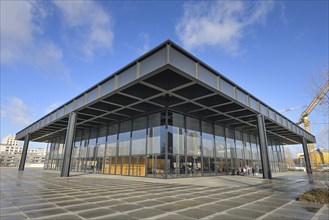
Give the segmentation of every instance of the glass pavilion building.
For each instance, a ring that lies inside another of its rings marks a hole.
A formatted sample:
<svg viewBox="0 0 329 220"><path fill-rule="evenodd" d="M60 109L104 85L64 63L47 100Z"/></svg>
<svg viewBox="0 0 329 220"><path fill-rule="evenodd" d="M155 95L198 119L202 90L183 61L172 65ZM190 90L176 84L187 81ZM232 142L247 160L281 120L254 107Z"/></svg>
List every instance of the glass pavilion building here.
<svg viewBox="0 0 329 220"><path fill-rule="evenodd" d="M315 142L315 137L213 69L172 42L168 40L68 102L16 134L16 139L25 141L19 170L24 170L25 160L29 141L48 142L47 156L44 168L61 171L61 176L69 176L69 171L166 178L236 174L243 167L253 168L260 171L264 178L271 178L273 172L285 172L284 144L302 144L306 158L308 173L312 173L306 144Z"/></svg>

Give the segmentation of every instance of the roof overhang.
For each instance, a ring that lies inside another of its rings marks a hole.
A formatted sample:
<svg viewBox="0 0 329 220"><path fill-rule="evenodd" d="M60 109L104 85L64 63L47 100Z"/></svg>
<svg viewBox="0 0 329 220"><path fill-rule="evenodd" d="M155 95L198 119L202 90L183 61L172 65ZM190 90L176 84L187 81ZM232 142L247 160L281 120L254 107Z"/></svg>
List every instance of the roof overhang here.
<svg viewBox="0 0 329 220"><path fill-rule="evenodd" d="M301 143L304 136L308 143L315 143L315 137L231 81L172 42L167 41L154 49L68 102L16 134L16 139L23 140L25 135L29 133L31 140L43 142L55 137L65 135L69 113L75 111L78 115L76 131L87 130L135 117L166 109L179 112L231 128L257 135L257 117L260 113L264 115L268 138L284 144L296 144Z"/></svg>

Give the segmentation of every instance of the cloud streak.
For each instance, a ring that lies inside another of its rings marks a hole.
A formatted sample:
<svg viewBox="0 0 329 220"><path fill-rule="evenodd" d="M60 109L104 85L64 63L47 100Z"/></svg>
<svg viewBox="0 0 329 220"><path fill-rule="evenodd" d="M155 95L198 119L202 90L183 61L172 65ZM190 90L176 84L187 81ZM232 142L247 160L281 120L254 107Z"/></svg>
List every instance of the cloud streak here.
<svg viewBox="0 0 329 220"><path fill-rule="evenodd" d="M8 118L10 123L14 125L20 125L25 126L31 123L33 121L32 120L29 108L28 107L22 100L16 97L11 97L8 104L4 107L1 110L1 117L5 117Z"/></svg>
<svg viewBox="0 0 329 220"><path fill-rule="evenodd" d="M30 65L36 68L40 68L49 74L54 74L59 77L69 81L69 72L63 62L63 55L62 51L54 42L43 39L44 34L44 30L42 26L42 22L48 15L43 5L37 2L27 1L1 1L1 64L14 66L21 63Z"/></svg>
<svg viewBox="0 0 329 220"><path fill-rule="evenodd" d="M270 1L251 2L246 3L241 1L204 1L200 2L189 2L184 4L183 8L184 14L175 27L177 36L182 42L185 48L192 50L201 48L205 46L214 46L222 48L228 53L233 55L238 53L240 47L239 42L245 34L247 27L256 24L264 24L266 20L266 17L273 7L273 3Z"/></svg>
<svg viewBox="0 0 329 220"><path fill-rule="evenodd" d="M101 5L94 1L53 1L53 3L59 10L63 16L63 24L76 36L71 40L78 41L77 47L81 48L82 51L86 57L93 57L95 52L100 49L111 49L113 43L114 35L112 31L112 19L109 14L108 15Z"/></svg>

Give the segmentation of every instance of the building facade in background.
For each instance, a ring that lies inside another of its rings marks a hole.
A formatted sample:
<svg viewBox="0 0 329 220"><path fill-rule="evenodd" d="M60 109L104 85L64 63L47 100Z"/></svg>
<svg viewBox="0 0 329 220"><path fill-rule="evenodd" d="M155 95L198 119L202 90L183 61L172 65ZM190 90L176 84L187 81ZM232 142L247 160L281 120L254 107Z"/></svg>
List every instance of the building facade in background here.
<svg viewBox="0 0 329 220"><path fill-rule="evenodd" d="M15 135L6 135L8 136L3 137L1 141L1 144L9 145L15 147L13 146L18 146L19 142L18 144L18 140L15 139Z"/></svg>
<svg viewBox="0 0 329 220"><path fill-rule="evenodd" d="M319 170L329 170L329 153L328 149L324 148L316 148L315 151L315 160ZM304 153L298 153L297 155L297 159L298 165L304 167L306 166L305 161Z"/></svg>
<svg viewBox="0 0 329 220"><path fill-rule="evenodd" d="M2 141L0 145L0 164L1 166L10 167L18 167L21 157L23 147L18 145L18 141L16 140L15 139L15 135L8 135L2 139ZM43 167L44 165L46 153L46 149L44 148L30 148L32 149L28 149L28 154L26 160L26 165L29 167Z"/></svg>
<svg viewBox="0 0 329 220"><path fill-rule="evenodd" d="M29 141L48 142L45 169L60 170L62 176L68 176L70 171L103 173L108 174L168 178L230 174L262 173L264 178L270 179L272 172L285 171L284 145L303 144L304 153L308 155L306 143L315 143L315 137L201 61L169 40L157 47L126 66L16 134L17 140L24 140L24 149L28 148ZM24 160L19 169L24 170ZM309 165L308 172L312 171Z"/></svg>

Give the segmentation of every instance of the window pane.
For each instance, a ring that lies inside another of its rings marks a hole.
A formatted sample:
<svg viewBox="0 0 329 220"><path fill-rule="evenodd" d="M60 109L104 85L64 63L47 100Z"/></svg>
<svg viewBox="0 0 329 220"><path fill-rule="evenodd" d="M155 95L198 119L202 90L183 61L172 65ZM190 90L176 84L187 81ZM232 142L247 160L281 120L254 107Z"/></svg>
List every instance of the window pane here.
<svg viewBox="0 0 329 220"><path fill-rule="evenodd" d="M203 153L203 157L214 157L214 141L213 128L211 123L202 121L202 137Z"/></svg>
<svg viewBox="0 0 329 220"><path fill-rule="evenodd" d="M119 155L129 155L130 147L130 143L131 125L131 121L125 121L120 124L119 144Z"/></svg>
<svg viewBox="0 0 329 220"><path fill-rule="evenodd" d="M165 143L166 145L165 136L165 113L163 112L161 113L157 113L149 116L149 120L148 145L148 149L147 154L160 154L158 153L164 154L165 152Z"/></svg>
<svg viewBox="0 0 329 220"><path fill-rule="evenodd" d="M132 155L141 155L145 154L146 150L146 117L142 117L142 118L135 119L133 122L132 142Z"/></svg>
<svg viewBox="0 0 329 220"><path fill-rule="evenodd" d="M185 131L184 127L184 116L179 114L173 113L172 114L172 124L173 126L171 128L172 133L172 137L173 141L172 142L173 148L170 148L169 153L178 154L183 154L184 156L184 141L185 143L184 135Z"/></svg>
<svg viewBox="0 0 329 220"><path fill-rule="evenodd" d="M107 137L107 145L106 156L116 156L117 152L117 141L118 125L116 124L109 126L109 133Z"/></svg>
<svg viewBox="0 0 329 220"><path fill-rule="evenodd" d="M242 137L242 133L238 131L235 131L236 148L236 158L241 159L243 159L243 150Z"/></svg>
<svg viewBox="0 0 329 220"><path fill-rule="evenodd" d="M186 116L186 120L187 138L187 155L192 155L196 156L201 155L200 142L199 122L199 120L193 118L187 117Z"/></svg>

